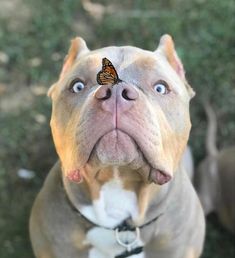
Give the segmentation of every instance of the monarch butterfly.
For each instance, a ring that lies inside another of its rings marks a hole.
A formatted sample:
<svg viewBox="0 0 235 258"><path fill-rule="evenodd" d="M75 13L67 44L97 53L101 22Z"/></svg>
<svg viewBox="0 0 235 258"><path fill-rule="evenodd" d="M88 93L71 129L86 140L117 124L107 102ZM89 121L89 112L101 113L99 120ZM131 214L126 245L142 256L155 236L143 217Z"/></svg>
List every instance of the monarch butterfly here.
<svg viewBox="0 0 235 258"><path fill-rule="evenodd" d="M121 82L115 69L112 63L107 58L103 58L102 61L102 69L97 75L97 80L98 84L103 85L109 85L109 84L113 85L118 83Z"/></svg>

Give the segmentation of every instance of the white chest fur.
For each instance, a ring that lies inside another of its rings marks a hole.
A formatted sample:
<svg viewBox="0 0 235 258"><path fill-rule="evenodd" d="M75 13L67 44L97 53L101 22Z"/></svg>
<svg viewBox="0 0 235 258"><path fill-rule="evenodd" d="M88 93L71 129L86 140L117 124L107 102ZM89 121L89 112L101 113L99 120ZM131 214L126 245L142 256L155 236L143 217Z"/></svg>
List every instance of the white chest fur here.
<svg viewBox="0 0 235 258"><path fill-rule="evenodd" d="M115 235L115 231L102 228L98 227L95 227L90 230L89 230L87 234L86 239L93 247L90 249L88 258L113 258L117 255L119 255L126 251L126 248L118 244ZM120 235L122 240L130 240L132 241L135 237L133 232L127 231L129 232L122 232ZM142 246L144 245L140 237L137 242L132 246L132 249L136 249L134 248ZM131 258L145 258L144 252L142 252L142 253L134 255L128 256Z"/></svg>
<svg viewBox="0 0 235 258"><path fill-rule="evenodd" d="M118 177L116 171L114 171L115 175L113 179L102 186L99 199L95 200L92 205L80 207L80 211L83 215L96 224L100 225L101 227L95 227L88 231L86 239L93 247L90 251L89 258L109 258L114 257L119 254L125 251L125 248L118 244L115 235L115 231L103 228L102 227L113 228L118 225L122 223L125 219L130 218L134 220L139 216L138 211L137 198L134 192L123 189L122 182ZM120 234L121 238L128 242L129 240L133 239L135 232L123 232ZM140 237L133 247L134 248L138 246L143 246L143 243ZM136 255L129 256L132 258L144 258L144 254L143 253Z"/></svg>
<svg viewBox="0 0 235 258"><path fill-rule="evenodd" d="M84 206L81 207L80 210L82 214L96 224L106 227L112 228L120 224L121 222L129 217L135 220L138 216L138 207L136 194L132 191L125 190L123 187L122 182L118 177L116 171L114 171L115 176L112 180L107 182L101 187L99 199L93 201L92 205Z"/></svg>

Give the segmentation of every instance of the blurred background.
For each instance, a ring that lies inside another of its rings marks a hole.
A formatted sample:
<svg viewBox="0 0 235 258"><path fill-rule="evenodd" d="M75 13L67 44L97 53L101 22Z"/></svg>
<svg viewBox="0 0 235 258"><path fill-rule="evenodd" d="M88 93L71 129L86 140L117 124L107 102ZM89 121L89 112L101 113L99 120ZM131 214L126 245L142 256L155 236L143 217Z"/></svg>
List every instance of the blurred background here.
<svg viewBox="0 0 235 258"><path fill-rule="evenodd" d="M209 100L212 104L216 114L218 123L217 144L219 149L230 146L235 144L235 66L234 62L235 52L235 4L233 0L135 0L117 1L97 0L97 2L66 0L0 0L0 244L0 258L28 258L33 257L28 236L28 218L33 201L43 182L50 168L57 158L50 133L49 123L51 108L50 100L45 95L49 87L58 77L64 57L69 47L70 39L78 35L85 39L90 49L111 45L132 45L146 49L153 50L157 47L161 34L168 33L173 36L177 51L184 64L188 81L196 91L196 96L191 103L192 129L190 141L196 165L205 157L205 135L207 127L207 121L202 104L202 100ZM203 258L230 258L235 257L234 236L223 228L214 213L207 218L207 234Z"/></svg>

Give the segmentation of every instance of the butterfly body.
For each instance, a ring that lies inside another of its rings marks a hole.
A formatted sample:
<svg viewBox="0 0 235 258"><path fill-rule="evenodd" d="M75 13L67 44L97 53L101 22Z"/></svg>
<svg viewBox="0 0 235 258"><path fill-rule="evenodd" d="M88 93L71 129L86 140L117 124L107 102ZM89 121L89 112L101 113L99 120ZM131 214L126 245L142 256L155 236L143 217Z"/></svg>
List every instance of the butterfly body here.
<svg viewBox="0 0 235 258"><path fill-rule="evenodd" d="M108 58L103 58L102 61L102 69L97 75L97 80L98 84L103 85L114 85L122 81L122 80L119 79L117 72L110 60L106 59Z"/></svg>

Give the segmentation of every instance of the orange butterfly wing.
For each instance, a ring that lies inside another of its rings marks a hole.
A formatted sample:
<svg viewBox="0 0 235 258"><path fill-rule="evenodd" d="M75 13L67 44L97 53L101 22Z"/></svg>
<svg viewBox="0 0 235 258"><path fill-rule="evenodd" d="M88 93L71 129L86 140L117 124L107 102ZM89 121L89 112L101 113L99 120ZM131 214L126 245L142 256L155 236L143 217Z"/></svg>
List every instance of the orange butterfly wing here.
<svg viewBox="0 0 235 258"><path fill-rule="evenodd" d="M103 58L102 61L102 69L97 75L97 80L98 84L103 85L109 85L109 84L113 85L121 81L119 78L117 73L112 63L107 58Z"/></svg>

